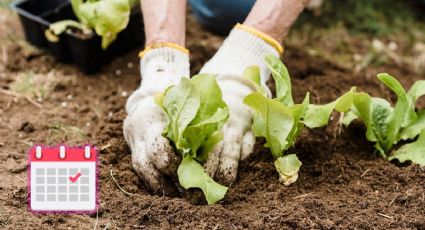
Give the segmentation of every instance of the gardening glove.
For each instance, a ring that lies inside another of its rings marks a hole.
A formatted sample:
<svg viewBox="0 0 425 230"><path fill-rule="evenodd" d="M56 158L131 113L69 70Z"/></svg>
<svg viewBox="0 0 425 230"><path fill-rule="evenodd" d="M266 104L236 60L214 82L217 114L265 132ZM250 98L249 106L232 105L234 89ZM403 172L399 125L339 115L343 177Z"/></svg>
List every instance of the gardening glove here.
<svg viewBox="0 0 425 230"><path fill-rule="evenodd" d="M255 89L252 82L241 76L246 68L254 65L260 67L261 84L269 91L265 84L269 77L270 72L265 63L265 56L268 54L278 57L283 49L279 43L267 35L250 27L244 25L238 24L231 32L213 58L201 69L201 73L217 74L217 79L223 95L223 99L228 105L230 112L229 119L223 128L224 138L209 155L204 167L210 176L214 176L219 182L229 186L236 178L239 161L244 159L250 155L253 151L253 147L255 142L255 138L251 130L252 122L252 115L250 109L243 102L244 97L255 91Z"/></svg>
<svg viewBox="0 0 425 230"><path fill-rule="evenodd" d="M147 47L141 54L140 67L142 79L141 85L129 98L126 105L126 110L128 115L124 121L123 128L125 139L130 147L132 155L132 164L134 169L144 182L146 186L155 192L160 192L167 184L163 175L171 175L175 174L179 161L167 138L163 137L162 133L166 124L166 119L161 108L154 101L154 97L158 92L162 92L170 85L178 84L181 78L189 76L189 60L188 51L184 48L172 43L162 43L151 47Z"/></svg>

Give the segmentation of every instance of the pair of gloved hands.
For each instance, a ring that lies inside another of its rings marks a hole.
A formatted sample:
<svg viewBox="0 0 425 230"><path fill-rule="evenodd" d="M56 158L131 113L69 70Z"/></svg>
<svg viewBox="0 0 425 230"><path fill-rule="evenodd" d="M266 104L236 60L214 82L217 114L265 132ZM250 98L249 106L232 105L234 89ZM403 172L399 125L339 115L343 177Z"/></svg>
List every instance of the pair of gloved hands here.
<svg viewBox="0 0 425 230"><path fill-rule="evenodd" d="M283 51L280 44L264 34L252 28L242 25L237 25L231 32L213 58L205 64L200 73L216 74L218 83L222 91L223 99L228 105L230 112L229 119L223 129L224 138L210 154L204 166L208 174L223 184L229 185L236 179L239 161L246 158L253 150L255 138L251 131L252 115L248 107L243 104L244 97L255 90L250 82L241 76L244 70L248 67L255 65L260 67L261 81L264 86L270 74L265 64L264 58L268 53L277 56ZM157 192L161 191L165 184L164 175L172 175L176 173L180 157L176 155L168 140L162 134L167 121L161 109L154 103L154 96L169 86L178 83L182 77L189 77L189 55L185 49L176 45L164 43L145 49L140 64L142 79L141 86L129 97L126 107L128 115L124 122L124 136L131 149L133 166L135 170L149 188Z"/></svg>

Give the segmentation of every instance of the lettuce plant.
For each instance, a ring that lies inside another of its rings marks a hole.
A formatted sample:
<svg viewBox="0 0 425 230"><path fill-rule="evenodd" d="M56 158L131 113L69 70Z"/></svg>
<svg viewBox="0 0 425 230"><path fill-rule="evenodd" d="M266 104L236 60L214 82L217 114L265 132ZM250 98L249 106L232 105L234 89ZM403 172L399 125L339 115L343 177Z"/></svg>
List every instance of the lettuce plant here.
<svg viewBox="0 0 425 230"><path fill-rule="evenodd" d="M295 104L293 100L290 77L287 69L283 63L277 58L270 55L266 57L266 64L271 71L276 85L276 98L272 99L268 97L266 91L260 85L258 67L250 67L245 71L244 76L252 81L256 86L257 92L252 93L244 99L244 103L254 110L253 132L255 136L265 138L266 142L265 146L269 148L275 160L274 164L279 174L279 179L283 184L288 185L296 181L298 177L298 173L302 164L295 154L289 154L284 151L294 145L297 138L305 126L309 128L315 128L324 126L328 124L329 118L333 110L341 112L346 112L350 109L353 100L354 88L336 100L327 104L319 105L310 104L309 99L309 93L307 93L303 101L299 104Z"/></svg>
<svg viewBox="0 0 425 230"><path fill-rule="evenodd" d="M382 83L397 95L397 101L393 107L390 102L382 98L372 97L366 93L357 93L354 98L351 111L346 114L343 120L343 124L347 126L355 119L359 119L366 125L366 139L372 142L376 142L375 147L382 156L390 160L394 159L398 159L402 162L408 160L425 165L425 144L423 139L425 138L425 110L415 111L415 104L417 99L425 94L425 80L416 81L407 93L399 82L393 77L386 73L382 73L377 76ZM422 134L415 143L405 145L390 156L393 145L402 140L411 140Z"/></svg>
<svg viewBox="0 0 425 230"><path fill-rule="evenodd" d="M195 76L192 79L182 78L180 84L166 88L165 92L157 96L156 101L166 114L167 122L164 135L171 140L177 151L182 157L182 161L178 168L177 172L180 184L186 189L191 188L200 188L203 192L209 205L215 203L223 198L228 188L215 182L204 170L202 164L207 158L209 153L213 148L222 138L222 134L221 130L229 115L228 107L222 99L222 94L214 75L203 74Z"/></svg>
<svg viewBox="0 0 425 230"><path fill-rule="evenodd" d="M125 29L129 21L130 11L133 5L137 1L131 0L71 0L72 9L79 22L71 20L65 20L57 22L51 24L49 28L46 32L46 36L51 42L59 41L57 36L64 32L69 28L75 28L84 34L92 34L92 28L96 33L96 34L102 37L102 48L105 49L115 40L118 33Z"/></svg>

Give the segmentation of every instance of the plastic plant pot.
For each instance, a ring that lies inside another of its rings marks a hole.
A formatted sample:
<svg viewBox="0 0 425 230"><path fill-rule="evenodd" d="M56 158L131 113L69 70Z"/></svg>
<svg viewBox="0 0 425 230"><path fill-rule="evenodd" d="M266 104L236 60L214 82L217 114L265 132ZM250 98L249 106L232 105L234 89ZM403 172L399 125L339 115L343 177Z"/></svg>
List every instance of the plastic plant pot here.
<svg viewBox="0 0 425 230"><path fill-rule="evenodd" d="M59 40L55 42L48 41L45 36L45 32L51 23L67 19L78 20L74 14L69 0L26 0L15 2L12 6L19 14L24 30L26 38L30 43L39 47L44 48L50 53L59 61L67 63L73 62L81 71L87 74L92 74L98 72L103 65L109 62L113 59L143 45L145 40L141 13L138 8L133 8L127 27L117 35L117 39L104 51L101 47L101 38L93 32L93 35L86 35L82 34L78 31L70 29L59 36Z"/></svg>
<svg viewBox="0 0 425 230"><path fill-rule="evenodd" d="M65 2L67 0L28 0L24 1L17 1L10 6L18 13L24 32L27 41L36 46L40 46L41 47L45 46L47 41L45 37L43 28L49 25L49 23L41 17L48 14L54 9Z"/></svg>
<svg viewBox="0 0 425 230"><path fill-rule="evenodd" d="M141 13L140 10L133 10L130 16L129 22L127 27L117 35L117 39L104 51L101 47L101 39L99 36L95 35L91 37L83 36L75 32L75 31L67 34L68 43L76 66L83 72L87 74L92 74L98 72L103 65L109 62L116 57L124 54L144 44L145 39Z"/></svg>
<svg viewBox="0 0 425 230"><path fill-rule="evenodd" d="M71 33L67 34L67 38L68 42L72 55L75 65L83 72L87 74L93 74L99 71L102 65L111 59L109 50L103 50L101 47L101 38L98 36L93 36L85 38L77 33L72 31Z"/></svg>
<svg viewBox="0 0 425 230"><path fill-rule="evenodd" d="M47 47L47 51L53 55L57 60L66 63L71 63L73 60L71 52L69 46L67 38L70 35L64 33L59 36L59 40L56 42L48 41L46 38ZM66 1L64 4L62 4L52 11L41 18L49 23L49 24L55 22L68 19L77 20L77 19L73 13L70 3ZM41 26L44 36L44 31L50 27L47 25L43 25Z"/></svg>

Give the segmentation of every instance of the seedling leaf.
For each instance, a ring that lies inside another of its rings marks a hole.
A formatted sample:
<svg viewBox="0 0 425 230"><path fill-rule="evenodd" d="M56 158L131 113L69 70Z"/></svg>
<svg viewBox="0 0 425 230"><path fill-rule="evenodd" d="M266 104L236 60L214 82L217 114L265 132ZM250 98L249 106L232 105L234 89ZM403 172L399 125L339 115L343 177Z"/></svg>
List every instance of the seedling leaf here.
<svg viewBox="0 0 425 230"><path fill-rule="evenodd" d="M287 186L293 183L297 180L299 170L302 164L299 160L295 154L290 154L278 158L274 163L275 167L276 168L278 172L280 177L279 178L280 182Z"/></svg>
<svg viewBox="0 0 425 230"><path fill-rule="evenodd" d="M256 113L253 124L253 132L255 136L266 137L266 147L270 148L272 153L276 158L283 155L283 151L287 145L286 139L291 131L294 124L293 116L289 108L288 108L278 101L266 97L259 93L253 93L244 98L244 103L256 111Z"/></svg>
<svg viewBox="0 0 425 230"><path fill-rule="evenodd" d="M347 112L351 108L353 101L353 94L356 88L352 88L350 91L345 94L334 101L324 105L320 105L310 104L304 116L304 123L307 127L312 128L316 128L324 126L328 124L331 114L334 109L340 112Z"/></svg>
<svg viewBox="0 0 425 230"><path fill-rule="evenodd" d="M398 159L400 162L411 161L414 163L420 164L421 166L425 166L425 130L423 130L418 138L418 140L412 143L404 145L388 158L389 160Z"/></svg>
<svg viewBox="0 0 425 230"><path fill-rule="evenodd" d="M291 82L289 73L285 65L276 57L272 55L267 55L265 58L266 64L271 71L276 87L276 100L277 100L287 106L290 106L294 104L293 98L292 95Z"/></svg>
<svg viewBox="0 0 425 230"><path fill-rule="evenodd" d="M425 130L425 110L420 110L422 111L417 112L417 120L410 125L401 131L400 139L404 140L413 139L420 134L422 130Z"/></svg>
<svg viewBox="0 0 425 230"><path fill-rule="evenodd" d="M204 170L202 166L195 160L190 157L184 157L179 167L177 172L179 179L180 185L186 189L193 188L200 188L203 192L207 200L208 204L213 204L222 199L227 192L228 188L215 182Z"/></svg>
<svg viewBox="0 0 425 230"><path fill-rule="evenodd" d="M214 182L212 178L207 175L202 167L201 163L207 159L209 154L216 144L220 142L223 136L221 130L229 115L229 109L222 99L222 94L214 75L203 74L195 76L192 79L182 78L179 84L168 88L162 93L157 95L155 98L156 103L164 110L167 120L167 124L163 134L174 143L177 150L182 156L183 160L178 169L178 175L180 184L185 188L199 188L203 191L207 201L210 204L214 203L223 198L227 188Z"/></svg>

